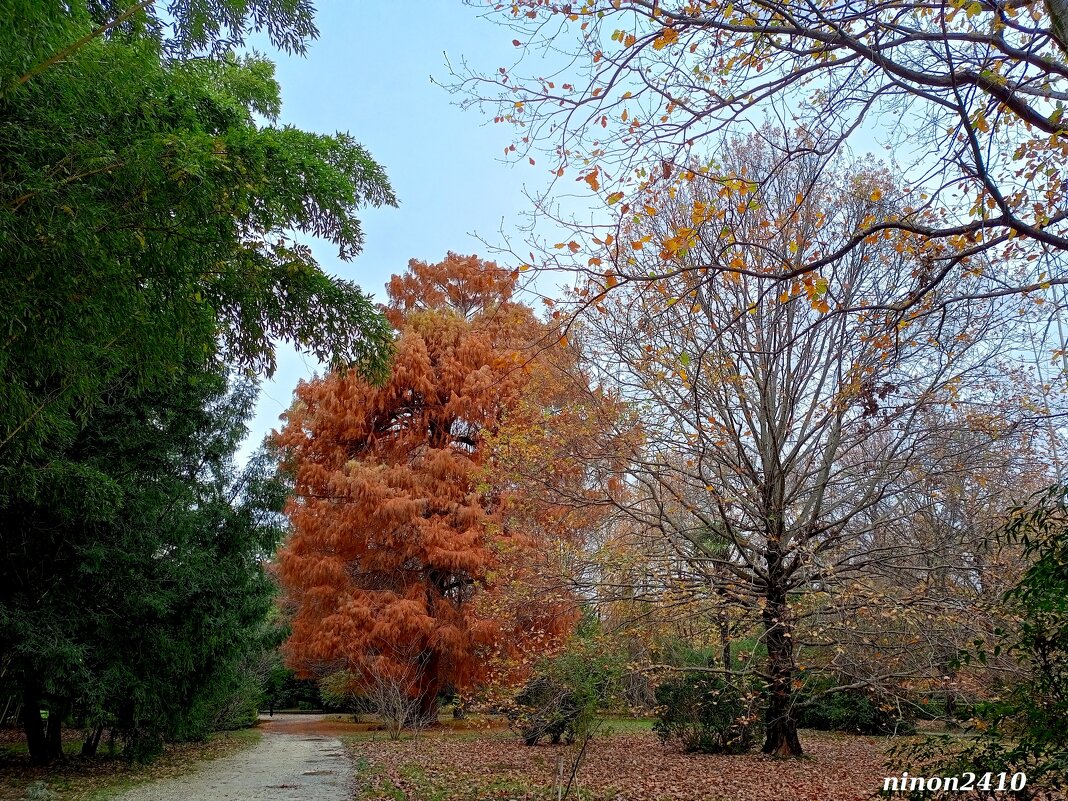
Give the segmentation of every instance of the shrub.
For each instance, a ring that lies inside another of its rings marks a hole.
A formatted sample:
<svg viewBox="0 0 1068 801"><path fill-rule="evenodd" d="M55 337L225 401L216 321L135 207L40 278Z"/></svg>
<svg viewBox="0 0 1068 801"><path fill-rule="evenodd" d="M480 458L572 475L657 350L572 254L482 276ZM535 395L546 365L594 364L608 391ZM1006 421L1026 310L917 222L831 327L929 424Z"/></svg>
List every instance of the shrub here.
<svg viewBox="0 0 1068 801"><path fill-rule="evenodd" d="M623 703L624 676L628 669L626 655L612 638L603 634L595 617L588 616L580 624L563 651L550 658L540 660L533 678L516 697L509 715L513 728L517 730L528 744L533 745L543 736L549 736L555 744L565 735L570 743L574 738L584 743L598 727L601 711Z"/></svg>
<svg viewBox="0 0 1068 801"><path fill-rule="evenodd" d="M563 736L569 745L575 740L576 727L581 711L577 696L561 682L543 674L531 680L515 698L515 705L509 714L509 720L513 728L519 731L526 745L535 746L542 737L550 737L552 744L558 744Z"/></svg>
<svg viewBox="0 0 1068 801"><path fill-rule="evenodd" d="M828 693L826 685L815 691L809 691L795 710L798 726L813 729L873 735L902 735L915 733L916 728L911 716L905 714L891 697L864 690L852 690Z"/></svg>
<svg viewBox="0 0 1068 801"><path fill-rule="evenodd" d="M702 672L690 672L661 684L657 687L658 718L653 728L663 741L677 740L687 752L738 754L748 752L762 735L762 722L757 700L759 695L746 686L727 681L719 675Z"/></svg>

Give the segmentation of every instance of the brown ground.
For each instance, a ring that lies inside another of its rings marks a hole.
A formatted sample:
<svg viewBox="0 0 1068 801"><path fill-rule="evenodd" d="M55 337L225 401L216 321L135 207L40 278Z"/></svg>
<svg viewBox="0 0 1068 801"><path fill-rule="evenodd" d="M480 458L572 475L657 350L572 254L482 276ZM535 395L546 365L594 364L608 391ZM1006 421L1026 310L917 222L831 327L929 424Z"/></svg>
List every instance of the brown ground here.
<svg viewBox="0 0 1068 801"><path fill-rule="evenodd" d="M806 758L785 761L757 754L742 756L690 755L662 745L654 734L646 732L614 735L594 739L577 777L577 788L595 798L630 801L859 801L873 798L887 772L883 765L886 739L814 733L803 736ZM569 767L576 751L563 746L524 747L516 738L498 732L468 735L435 731L423 734L419 739L391 743L380 736L350 739L349 746L357 766L365 765L361 778L370 784L362 799L406 798L410 801L425 801L548 798L561 759Z"/></svg>

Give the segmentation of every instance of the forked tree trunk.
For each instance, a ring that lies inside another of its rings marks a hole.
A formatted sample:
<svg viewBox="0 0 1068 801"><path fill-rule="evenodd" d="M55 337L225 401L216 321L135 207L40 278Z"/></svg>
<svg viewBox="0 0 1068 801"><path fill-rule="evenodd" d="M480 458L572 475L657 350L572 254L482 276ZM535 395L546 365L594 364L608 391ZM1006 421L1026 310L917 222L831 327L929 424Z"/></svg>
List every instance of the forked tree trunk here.
<svg viewBox="0 0 1068 801"><path fill-rule="evenodd" d="M103 725L98 725L96 728L90 731L82 745L81 750L81 755L85 757L91 757L97 754L100 741L104 727Z"/></svg>

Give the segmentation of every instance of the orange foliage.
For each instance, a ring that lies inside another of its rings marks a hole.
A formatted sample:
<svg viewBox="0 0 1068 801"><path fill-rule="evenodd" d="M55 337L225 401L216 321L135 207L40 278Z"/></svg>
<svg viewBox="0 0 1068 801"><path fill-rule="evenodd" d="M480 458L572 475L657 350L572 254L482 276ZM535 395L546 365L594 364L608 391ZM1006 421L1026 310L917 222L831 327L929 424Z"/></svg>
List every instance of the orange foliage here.
<svg viewBox="0 0 1068 801"><path fill-rule="evenodd" d="M491 263L451 254L440 265L411 261L408 274L390 281L388 314L399 332L391 378L381 388L370 385L351 372L300 383L283 430L275 435L296 486L287 510L293 533L279 555L278 572L294 617L286 654L290 665L312 676L344 669L365 685L384 676L417 676L411 692L419 694L422 714L432 714L439 691L448 685L463 690L486 680L491 664L518 648L544 647L572 624L563 599L520 605L505 598L536 561L533 534L504 519L502 493L484 480L482 472L488 458L485 441L520 396L533 371L519 347L543 330L528 308L510 301L516 277Z"/></svg>

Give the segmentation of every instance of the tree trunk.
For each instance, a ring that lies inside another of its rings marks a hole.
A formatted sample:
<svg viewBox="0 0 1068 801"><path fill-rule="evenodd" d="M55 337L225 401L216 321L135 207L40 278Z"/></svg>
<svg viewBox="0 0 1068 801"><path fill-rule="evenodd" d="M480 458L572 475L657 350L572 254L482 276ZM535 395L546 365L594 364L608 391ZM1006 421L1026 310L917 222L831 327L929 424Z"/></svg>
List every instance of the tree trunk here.
<svg viewBox="0 0 1068 801"><path fill-rule="evenodd" d="M46 735L41 715L40 700L38 692L34 687L26 687L24 691L23 708L23 724L32 765L45 765L49 762Z"/></svg>
<svg viewBox="0 0 1068 801"><path fill-rule="evenodd" d="M438 691L440 687L428 685L423 690L420 696L418 712L419 720L424 726L437 724L439 705Z"/></svg>
<svg viewBox="0 0 1068 801"><path fill-rule="evenodd" d="M420 660L419 689L419 701L418 716L422 725L432 725L437 723L439 707L439 694L443 685L440 675L440 655L432 650L424 653Z"/></svg>
<svg viewBox="0 0 1068 801"><path fill-rule="evenodd" d="M732 673L732 646L730 634L730 624L725 611L720 618L719 629L721 649L721 656L723 667L729 677Z"/></svg>
<svg viewBox="0 0 1068 801"><path fill-rule="evenodd" d="M772 593L774 600L769 598L763 612L770 679L769 698L766 716L766 740L762 750L765 754L796 757L803 754L793 713L793 683L795 668L791 627L787 618L788 610L784 593Z"/></svg>
<svg viewBox="0 0 1068 801"><path fill-rule="evenodd" d="M50 709L46 732L47 750L49 761L60 760L64 758L62 743L62 725L70 705L64 700L57 699L50 703Z"/></svg>
<svg viewBox="0 0 1068 801"><path fill-rule="evenodd" d="M768 516L769 529L765 554L767 569L767 583L765 587L765 603L762 614L768 658L769 696L766 718L766 739L762 752L770 755L797 757L803 754L797 732L796 721L793 716L793 682L796 669L790 612L787 598L789 577L786 570L783 549L782 514L777 512ZM782 506L773 497L767 507L777 511Z"/></svg>
<svg viewBox="0 0 1068 801"><path fill-rule="evenodd" d="M103 725L98 725L94 730L90 731L81 748L81 755L84 757L92 757L96 755L104 727Z"/></svg>

